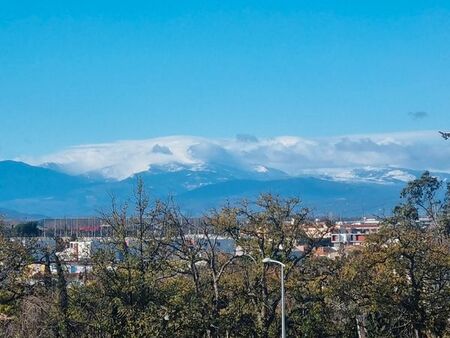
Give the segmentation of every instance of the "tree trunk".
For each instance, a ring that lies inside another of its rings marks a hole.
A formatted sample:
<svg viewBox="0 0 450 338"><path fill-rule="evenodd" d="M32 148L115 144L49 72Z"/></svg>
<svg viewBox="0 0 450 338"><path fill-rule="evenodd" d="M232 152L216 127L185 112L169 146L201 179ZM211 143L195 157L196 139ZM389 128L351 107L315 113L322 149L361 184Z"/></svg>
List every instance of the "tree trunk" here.
<svg viewBox="0 0 450 338"><path fill-rule="evenodd" d="M68 301L67 284L61 262L58 256L55 253L55 260L57 272L57 281L58 303L58 309L60 313L61 317L60 329L60 333L62 337L69 337L68 324L67 313L68 305Z"/></svg>
<svg viewBox="0 0 450 338"><path fill-rule="evenodd" d="M367 338L367 331L365 323L365 316L363 315L359 315L361 316L356 316L356 321L358 334L358 338Z"/></svg>

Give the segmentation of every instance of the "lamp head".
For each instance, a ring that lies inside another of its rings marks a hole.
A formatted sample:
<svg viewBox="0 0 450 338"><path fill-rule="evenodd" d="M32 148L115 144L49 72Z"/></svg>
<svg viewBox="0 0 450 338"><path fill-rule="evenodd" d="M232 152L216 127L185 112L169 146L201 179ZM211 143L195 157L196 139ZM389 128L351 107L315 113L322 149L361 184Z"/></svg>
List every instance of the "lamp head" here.
<svg viewBox="0 0 450 338"><path fill-rule="evenodd" d="M274 260L270 258L267 257L263 259L262 262L265 263L273 263L278 264L284 268L285 266L286 265L281 262L276 260Z"/></svg>

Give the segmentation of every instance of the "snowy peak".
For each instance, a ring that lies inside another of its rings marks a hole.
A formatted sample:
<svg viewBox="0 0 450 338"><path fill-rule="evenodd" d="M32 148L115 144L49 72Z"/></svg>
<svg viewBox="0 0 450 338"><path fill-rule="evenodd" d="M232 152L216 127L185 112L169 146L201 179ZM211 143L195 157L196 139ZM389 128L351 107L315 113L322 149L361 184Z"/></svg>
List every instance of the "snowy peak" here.
<svg viewBox="0 0 450 338"><path fill-rule="evenodd" d="M202 212L206 209L218 207L228 200L247 198L253 199L261 193L268 192L279 194L283 196L296 196L302 198L308 207L320 207L323 212L331 211L351 215L355 212L355 205L360 205L364 200L365 210L379 210L381 201L387 210L398 200L399 194L406 181L421 176L421 171L388 167L384 168L367 167L348 169L323 169L311 171L300 176L290 176L279 170L263 165L236 166L214 163L185 164L176 162L164 164L152 164L148 169L123 180L112 180L98 177L94 180L81 176L74 176L58 172L52 169L32 166L18 162L6 161L0 163L0 208L31 214L57 215L61 216L74 215L89 215L98 210L104 210L109 206L111 194L126 202L132 195L137 176L141 177L149 194L153 197L166 198L173 195L186 208L194 212ZM433 173L443 179L450 178L448 174Z"/></svg>
<svg viewBox="0 0 450 338"><path fill-rule="evenodd" d="M151 186L160 185L162 181L167 185L172 186L172 191L192 190L201 187L218 183L239 180L257 180L266 181L276 179L284 179L290 177L285 173L275 169L264 167L264 170L257 170L261 168L251 168L247 170L230 166L217 164L205 164L187 165L179 163L170 163L165 165L153 165L147 170L133 175L130 179L134 179L139 176L148 182L151 182Z"/></svg>
<svg viewBox="0 0 450 338"><path fill-rule="evenodd" d="M59 152L35 158L26 158L20 159L27 163L40 166L47 164L65 173L76 175L100 176L107 179L123 180L137 173L147 171L162 165L177 171L177 166L185 166L192 170L200 170L204 167L213 166L228 167L241 171L257 173L263 175L275 170L286 173L292 177L298 176L310 171L315 174L327 168L331 168L327 173L336 180L369 179L376 181L408 181L412 174L400 168L432 168L444 172L450 172L450 147L442 147L441 139L433 132L412 132L372 135L352 135L323 138L305 138L294 136L284 136L269 138L259 138L249 135L240 135L235 138L222 139L187 136L175 136L138 140L119 141L110 143L83 145L69 148ZM385 168L389 164L388 171L375 169ZM365 168L358 172L355 168ZM428 154L421 157L416 154Z"/></svg>
<svg viewBox="0 0 450 338"><path fill-rule="evenodd" d="M408 182L417 178L415 175L403 170L397 169L396 169L388 171L388 172L382 176L383 179L399 181L404 182Z"/></svg>
<svg viewBox="0 0 450 338"><path fill-rule="evenodd" d="M305 171L303 175L315 177L320 179L340 182L353 183L391 184L400 184L404 185L410 181L420 177L425 170L418 170L402 168L386 167L364 167L362 168L330 168ZM440 179L445 181L450 179L450 174L441 172L432 171L432 174Z"/></svg>
<svg viewBox="0 0 450 338"><path fill-rule="evenodd" d="M399 168L394 168L388 167L384 168L366 167L361 168L335 168L319 169L312 171L306 171L304 174L328 180L343 182L366 183L384 184L397 183L405 183L415 179L421 175L421 171Z"/></svg>
<svg viewBox="0 0 450 338"><path fill-rule="evenodd" d="M149 140L135 141L122 141L106 144L89 145L73 147L61 152L44 157L46 162L53 163L53 167L57 166L59 170L70 174L97 175L107 178L121 180L131 176L136 173L149 170L153 166L165 165L167 166L171 165L176 166L177 164L194 166L204 163L200 159L196 159L191 149L196 145L204 143L203 139L190 137L168 137L166 138L157 138Z"/></svg>

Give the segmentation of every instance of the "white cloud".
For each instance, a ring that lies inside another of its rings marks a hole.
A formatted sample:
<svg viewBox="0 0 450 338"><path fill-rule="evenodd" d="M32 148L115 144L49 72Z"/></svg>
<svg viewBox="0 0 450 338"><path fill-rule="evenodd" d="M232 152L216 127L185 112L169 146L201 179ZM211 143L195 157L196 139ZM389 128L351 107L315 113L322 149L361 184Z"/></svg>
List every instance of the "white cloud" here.
<svg viewBox="0 0 450 338"><path fill-rule="evenodd" d="M240 137L229 139L212 139L188 136L177 136L131 141L119 141L111 143L75 146L56 153L36 158L21 159L29 163L39 165L46 163L56 163L64 170L72 174L99 173L109 178L122 179L130 176L135 173L147 170L155 165L166 165L176 163L189 166L200 166L210 163L226 165L248 169L260 166L275 168L294 175L307 171L323 168L348 168L366 166L380 167L389 166L417 169L427 169L450 172L450 144L442 140L436 132L428 131L416 132L364 135L352 135L324 138L306 138L291 136L285 136L272 138Z"/></svg>

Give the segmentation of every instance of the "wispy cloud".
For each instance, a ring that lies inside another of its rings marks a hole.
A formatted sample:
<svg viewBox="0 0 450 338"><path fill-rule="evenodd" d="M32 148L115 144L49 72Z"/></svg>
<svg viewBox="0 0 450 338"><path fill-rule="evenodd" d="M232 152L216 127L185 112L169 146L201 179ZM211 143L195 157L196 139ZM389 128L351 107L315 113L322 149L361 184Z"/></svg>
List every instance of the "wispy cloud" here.
<svg viewBox="0 0 450 338"><path fill-rule="evenodd" d="M235 136L238 141L245 142L258 142L258 138L256 136L247 134L239 134Z"/></svg>
<svg viewBox="0 0 450 338"><path fill-rule="evenodd" d="M417 169L428 169L450 172L450 149L434 131L417 132L363 135L352 135L324 138L305 138L293 136L286 136L271 138L242 137L227 139L214 139L186 136L179 136L131 141L118 141L113 143L76 146L56 153L37 158L21 159L33 164L55 163L68 172L76 174L95 172L111 178L121 179L145 170L155 165L179 164L193 166L201 166L209 163L226 165L243 169L255 168L260 165L282 170L294 176L303 172L323 168L348 168L366 166L380 167L389 166Z"/></svg>
<svg viewBox="0 0 450 338"><path fill-rule="evenodd" d="M414 112L410 112L408 113L409 117L415 120L418 120L423 119L429 116L429 114L427 112L423 111L416 111Z"/></svg>
<svg viewBox="0 0 450 338"><path fill-rule="evenodd" d="M168 155L172 155L172 153L169 147L166 146L162 146L158 144L157 144L152 147L152 152L155 153L159 153Z"/></svg>

